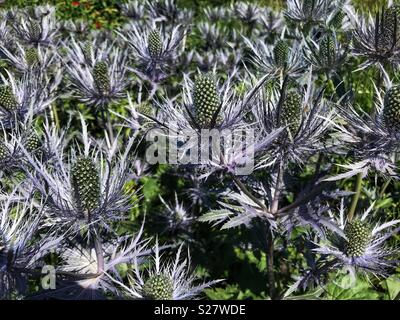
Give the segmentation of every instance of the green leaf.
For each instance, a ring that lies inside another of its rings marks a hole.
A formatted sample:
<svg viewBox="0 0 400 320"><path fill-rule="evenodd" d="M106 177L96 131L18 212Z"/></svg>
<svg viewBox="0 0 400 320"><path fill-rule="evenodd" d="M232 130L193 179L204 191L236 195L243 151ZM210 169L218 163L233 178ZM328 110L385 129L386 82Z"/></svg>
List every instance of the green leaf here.
<svg viewBox="0 0 400 320"><path fill-rule="evenodd" d="M399 296L400 290L400 278L397 277L399 276L394 275L382 281L381 284L382 287L387 290L386 298L388 298L390 300L395 300L400 298Z"/></svg>
<svg viewBox="0 0 400 320"><path fill-rule="evenodd" d="M362 279L358 278L354 278L349 275L345 275L338 279L333 279L326 287L326 299L339 300L376 300L380 298L380 294L374 290L370 283Z"/></svg>

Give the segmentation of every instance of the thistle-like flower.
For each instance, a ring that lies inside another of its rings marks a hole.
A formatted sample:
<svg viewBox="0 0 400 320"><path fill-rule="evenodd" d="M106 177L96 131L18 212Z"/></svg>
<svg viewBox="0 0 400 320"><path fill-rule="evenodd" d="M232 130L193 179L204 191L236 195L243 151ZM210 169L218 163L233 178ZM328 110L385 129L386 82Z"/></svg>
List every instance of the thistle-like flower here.
<svg viewBox="0 0 400 320"><path fill-rule="evenodd" d="M222 280L217 280L203 283L199 285L193 285L197 279L196 275L190 269L190 256L182 261L181 255L182 253L182 244L178 249L174 261L162 261L163 257L160 254L160 249L157 241L154 251L154 266L142 272L138 263L134 263L134 273L128 275L129 283L129 287L120 282L119 283L126 295L134 299L161 300L187 300L197 298L203 290L212 286Z"/></svg>
<svg viewBox="0 0 400 320"><path fill-rule="evenodd" d="M366 273L371 273L377 276L386 275L397 266L397 262L394 257L399 253L398 249L392 249L388 247L386 240L396 234L400 229L396 225L400 224L400 219L375 225L366 218L372 211L374 204L371 205L361 216L349 221L345 219L345 209L342 201L339 218L337 222L340 228L340 230L330 236L327 243L321 242L314 251L332 258L328 263L331 269L346 267L354 272L359 271Z"/></svg>
<svg viewBox="0 0 400 320"><path fill-rule="evenodd" d="M137 62L137 64L131 69L143 80L148 80L153 83L157 83L166 78L168 74L168 69L173 66L179 55L180 48L185 33L180 25L173 28L170 34L164 30L154 29L141 30L138 26L131 24L130 29L126 32L124 34L120 33L121 37L126 41L131 48Z"/></svg>
<svg viewBox="0 0 400 320"><path fill-rule="evenodd" d="M128 155L134 139L129 140L124 151L118 154L117 145L117 140L113 141L110 147L105 148L101 145L93 146L88 136L85 122L81 118L83 129L82 133L83 149L77 152L73 150L65 161L64 150L54 150L59 153L53 155L53 161L49 164L43 163L38 159L32 158L26 150L25 154L30 159L30 165L35 171L27 170L27 175L39 193L45 197L44 210L50 225L57 225L60 229L69 228L74 232L94 224L102 226L107 228L109 222L124 219L124 214L131 208L130 197L124 190L124 186L129 176Z"/></svg>
<svg viewBox="0 0 400 320"><path fill-rule="evenodd" d="M400 34L399 29L400 27L397 22L399 19L399 5L396 4L386 9L382 9L382 14L377 13L375 20L371 15L367 18L355 15L353 17L354 23L353 40L353 52L358 56L365 58L365 62L361 64L358 71L371 65L375 65L383 69L385 64L389 64L396 68L399 66L400 42Z"/></svg>
<svg viewBox="0 0 400 320"><path fill-rule="evenodd" d="M125 91L128 84L126 74L126 56L117 49L110 50L105 44L95 49L89 42L78 44L72 40L72 45L69 51L68 60L65 61L72 85L79 100L85 103L102 110L115 101L125 96Z"/></svg>
<svg viewBox="0 0 400 320"><path fill-rule="evenodd" d="M386 87L388 88L385 93L377 89L376 92L377 101L374 107L376 113L372 116L361 110L359 111L352 107L350 103L344 101L343 106L338 107L340 117L344 120L337 123L332 124L336 129L338 138L344 148L344 152L347 152L355 162L350 164L340 165L348 170L344 173L328 178L328 180L335 180L344 179L360 173L365 176L371 171L375 171L387 177L397 177L397 171L394 159L394 154L398 151L400 146L398 140L400 132L398 112L399 98L399 90L397 85L393 85L386 77Z"/></svg>
<svg viewBox="0 0 400 320"><path fill-rule="evenodd" d="M47 6L38 9L34 12L29 12L29 10L18 12L12 23L13 28L16 35L21 41L31 45L41 45L46 46L55 45L57 41L58 27L56 20L54 7Z"/></svg>
<svg viewBox="0 0 400 320"><path fill-rule="evenodd" d="M346 61L348 50L348 48L343 48L337 39L336 33L332 32L328 32L320 39L319 43L314 42L316 41L311 40L307 42L305 57L310 63L313 67L314 70L323 72L328 73L336 72Z"/></svg>
<svg viewBox="0 0 400 320"><path fill-rule="evenodd" d="M121 10L123 15L133 20L138 20L143 19L146 15L146 10L145 3L144 5L141 1L135 0L128 1L130 2L120 4Z"/></svg>
<svg viewBox="0 0 400 320"><path fill-rule="evenodd" d="M163 22L167 25L168 24L176 24L189 25L191 22L194 15L193 11L187 8L183 8L179 7L175 0L156 0L154 1L149 1L147 4L150 10L151 17L155 20L159 20Z"/></svg>
<svg viewBox="0 0 400 320"><path fill-rule="evenodd" d="M16 121L26 122L28 116L31 117L44 111L56 98L56 91L61 80L61 70L57 71L50 80L45 73L33 78L28 74L26 73L19 79L15 79L13 75L6 70L7 78L1 74L1 77L3 83L0 87L0 121L5 128L14 127ZM46 86L42 85L46 82Z"/></svg>
<svg viewBox="0 0 400 320"><path fill-rule="evenodd" d="M245 43L252 52L250 60L254 66L256 70L264 75L275 78L281 78L287 76L294 78L300 77L304 73L306 66L302 52L302 44L295 42L291 45L287 40L280 39L272 46L265 43L264 41L258 40L254 43L249 39L245 37Z"/></svg>
<svg viewBox="0 0 400 320"><path fill-rule="evenodd" d="M16 293L27 294L28 282L28 277L31 272L37 272L40 265L40 260L50 249L54 249L61 239L53 238L51 232L44 233L42 237L33 242L41 226L42 213L35 210L31 200L26 199L24 195L18 193L16 189L10 194L1 194L0 198L0 297L3 299L9 299Z"/></svg>
<svg viewBox="0 0 400 320"><path fill-rule="evenodd" d="M329 16L336 8L341 1L315 0L287 0L287 8L284 12L285 17L290 21L294 23L294 25L307 33L311 28L320 24L327 20Z"/></svg>
<svg viewBox="0 0 400 320"><path fill-rule="evenodd" d="M5 56L8 62L21 73L42 73L47 72L49 67L57 62L57 57L55 53L52 48L44 47L29 47L25 48L18 43L16 45L16 49L11 52L7 49L3 47L1 50Z"/></svg>
<svg viewBox="0 0 400 320"><path fill-rule="evenodd" d="M260 9L258 5L256 4L249 3L245 2L238 2L233 4L233 11L236 15L242 22L250 27L254 27L257 23L259 21L260 15Z"/></svg>
<svg viewBox="0 0 400 320"><path fill-rule="evenodd" d="M266 164L273 159L279 162L280 160L302 164L310 155L322 150L326 150L327 146L325 143L327 130L330 126L330 120L333 116L333 112L328 110L328 103L323 97L323 91L317 91L313 85L312 80L312 72L310 68L307 84L302 89L286 87L285 82L279 92L273 88L269 94L262 93L253 110L258 129L255 130L261 135L264 133L269 134L281 127L285 127L286 134L279 139L275 140L275 144L268 146L272 149L267 152ZM262 149L258 150L263 153Z"/></svg>

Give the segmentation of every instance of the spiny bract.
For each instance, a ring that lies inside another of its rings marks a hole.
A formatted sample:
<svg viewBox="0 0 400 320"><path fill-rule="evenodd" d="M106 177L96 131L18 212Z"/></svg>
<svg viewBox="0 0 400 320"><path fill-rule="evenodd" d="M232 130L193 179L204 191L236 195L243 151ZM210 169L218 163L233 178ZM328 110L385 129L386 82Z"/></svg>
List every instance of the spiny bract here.
<svg viewBox="0 0 400 320"><path fill-rule="evenodd" d="M156 57L160 55L162 51L162 41L160 32L157 30L153 30L149 33L148 38L148 47L149 53L152 57Z"/></svg>
<svg viewBox="0 0 400 320"><path fill-rule="evenodd" d="M274 56L274 60L277 65L283 67L285 66L288 60L289 50L289 46L287 41L283 40L278 40L273 50Z"/></svg>
<svg viewBox="0 0 400 320"><path fill-rule="evenodd" d="M302 96L296 91L288 91L282 104L282 108L280 116L280 120L283 125L287 125L291 135L295 135L299 128L301 119L302 109Z"/></svg>
<svg viewBox="0 0 400 320"><path fill-rule="evenodd" d="M99 61L101 62L97 62L93 68L93 76L94 82L99 91L103 94L106 94L110 89L110 81L108 71L108 66L106 62L104 61Z"/></svg>
<svg viewBox="0 0 400 320"><path fill-rule="evenodd" d="M217 113L220 108L220 100L217 89L215 81L211 74L204 74L196 77L194 86L193 95L193 101L195 109L196 115L196 121L198 125L202 128L210 128L213 124L214 118L217 123L219 120Z"/></svg>
<svg viewBox="0 0 400 320"><path fill-rule="evenodd" d="M390 130L396 130L396 131L400 130L400 86L398 85L389 89L385 95L384 99L383 118L386 128Z"/></svg>
<svg viewBox="0 0 400 320"><path fill-rule="evenodd" d="M8 85L4 85L0 87L0 106L6 110L9 111L14 111L18 108L18 104L14 94L11 87Z"/></svg>
<svg viewBox="0 0 400 320"><path fill-rule="evenodd" d="M359 257L363 255L370 241L371 237L371 232L367 224L359 220L355 220L347 224L344 231L347 238L346 247L346 255L350 257Z"/></svg>
<svg viewBox="0 0 400 320"><path fill-rule="evenodd" d="M173 297L173 284L171 279L169 276L161 274L151 276L148 280L147 280L143 286L143 295L146 299L157 300L171 300Z"/></svg>
<svg viewBox="0 0 400 320"><path fill-rule="evenodd" d="M100 186L99 175L96 167L92 159L84 157L79 157L76 161L71 170L72 185L74 189L74 193L79 206L81 209L88 210L92 210L96 208L99 204L100 196Z"/></svg>

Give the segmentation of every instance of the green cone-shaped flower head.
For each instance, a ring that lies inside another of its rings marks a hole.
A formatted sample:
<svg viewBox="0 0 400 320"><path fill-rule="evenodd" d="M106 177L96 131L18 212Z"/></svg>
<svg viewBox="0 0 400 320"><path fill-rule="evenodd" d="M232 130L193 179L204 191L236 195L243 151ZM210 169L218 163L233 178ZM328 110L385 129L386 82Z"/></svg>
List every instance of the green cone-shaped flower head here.
<svg viewBox="0 0 400 320"><path fill-rule="evenodd" d="M315 6L315 2L318 0L303 0L303 2L302 9L306 16L311 16Z"/></svg>
<svg viewBox="0 0 400 320"><path fill-rule="evenodd" d="M285 98L283 102L280 116L281 124L283 125L287 125L291 135L295 135L299 128L301 122L302 108L302 97L299 92L295 91L288 91Z"/></svg>
<svg viewBox="0 0 400 320"><path fill-rule="evenodd" d="M154 300L172 300L173 296L173 283L170 277L166 275L162 274L158 274L156 275L152 275L144 284L142 289L144 298Z"/></svg>
<svg viewBox="0 0 400 320"><path fill-rule="evenodd" d="M196 115L196 123L202 128L211 128L213 121L214 117L216 117L216 123L220 122L220 118L216 114L220 107L220 100L216 84L214 78L211 74L203 74L196 77L194 85L193 94L193 101L195 109Z"/></svg>
<svg viewBox="0 0 400 320"><path fill-rule="evenodd" d="M87 41L83 44L82 49L83 54L85 58L89 63L91 61L93 46L91 42L89 41Z"/></svg>
<svg viewBox="0 0 400 320"><path fill-rule="evenodd" d="M0 163L1 163L7 160L7 159L9 155L8 149L7 148L3 142L4 141L0 141ZM0 137L2 140L3 138L4 137Z"/></svg>
<svg viewBox="0 0 400 320"><path fill-rule="evenodd" d="M38 50L35 48L28 48L25 52L25 58L26 62L29 67L33 67L37 65L39 63L39 59Z"/></svg>
<svg viewBox="0 0 400 320"><path fill-rule="evenodd" d="M85 157L79 157L76 161L72 167L71 172L72 186L74 190L75 197L81 209L90 211L94 209L99 205L100 195L100 180L98 171L92 159Z"/></svg>
<svg viewBox="0 0 400 320"><path fill-rule="evenodd" d="M150 56L154 57L158 57L161 54L162 50L162 41L160 32L157 30L153 30L149 33L148 38L148 48Z"/></svg>
<svg viewBox="0 0 400 320"><path fill-rule="evenodd" d="M274 58L275 63L280 67L284 67L286 64L288 60L289 52L289 46L287 41L282 39L281 39L277 41L273 50Z"/></svg>
<svg viewBox="0 0 400 320"><path fill-rule="evenodd" d="M398 40L400 36L400 4L395 4L390 7L384 12L382 24L381 29L381 34L380 41L382 46L387 50L391 50L393 45L396 44L398 48Z"/></svg>
<svg viewBox="0 0 400 320"><path fill-rule="evenodd" d="M38 21L33 20L31 24L31 37L36 40L40 40L41 36L42 30L41 26Z"/></svg>
<svg viewBox="0 0 400 320"><path fill-rule="evenodd" d="M108 66L106 62L104 61L99 61L101 62L97 62L93 68L93 76L94 82L97 88L102 94L106 94L110 89L110 80L108 72Z"/></svg>
<svg viewBox="0 0 400 320"><path fill-rule="evenodd" d="M319 51L320 61L326 66L331 66L334 64L336 56L336 48L335 39L332 33L328 33L321 39L320 44L320 53Z"/></svg>
<svg viewBox="0 0 400 320"><path fill-rule="evenodd" d="M334 29L340 29L342 26L343 21L346 16L346 15L342 9L338 10L331 20L330 23L330 27Z"/></svg>
<svg viewBox="0 0 400 320"><path fill-rule="evenodd" d="M388 130L395 131L400 131L400 85L397 85L390 88L386 93L384 99L383 116L383 120L385 125Z"/></svg>
<svg viewBox="0 0 400 320"><path fill-rule="evenodd" d="M41 141L38 135L34 132L32 132L27 138L25 142L25 149L29 152L33 153L40 149L41 145Z"/></svg>
<svg viewBox="0 0 400 320"><path fill-rule="evenodd" d="M357 219L347 224L344 231L347 238L346 247L346 255L350 257L359 257L363 255L371 239L371 231L366 223Z"/></svg>
<svg viewBox="0 0 400 320"><path fill-rule="evenodd" d="M1 86L0 87L0 107L8 111L15 111L18 107L18 103L10 85L3 85Z"/></svg>

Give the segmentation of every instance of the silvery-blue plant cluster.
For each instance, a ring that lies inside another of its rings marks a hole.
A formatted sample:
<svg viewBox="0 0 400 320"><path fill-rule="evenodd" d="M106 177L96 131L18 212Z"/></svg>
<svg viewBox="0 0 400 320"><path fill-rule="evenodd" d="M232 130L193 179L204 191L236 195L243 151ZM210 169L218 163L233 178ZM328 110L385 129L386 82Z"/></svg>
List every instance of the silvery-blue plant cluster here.
<svg viewBox="0 0 400 320"><path fill-rule="evenodd" d="M60 21L56 9L50 5L2 10L0 15L0 299L129 299L176 300L201 298L214 287L229 285L230 279L219 279L193 267L190 251L192 247L206 256L199 229L219 229L242 235L245 231L259 235L266 267L264 297L271 299L289 299L309 290L325 287L332 273L345 270L354 278L388 278L398 267L399 255L398 238L400 219L385 212L385 194L399 178L400 94L397 71L400 59L400 5L391 1L374 16L356 11L349 0L288 0L284 9L279 10L244 1L202 8L201 12L181 7L176 0L132 1L119 4L124 23L115 30L94 30L84 21ZM300 267L286 283L279 278L277 257L289 255L294 246ZM371 82L371 92L355 86L352 81L354 75ZM370 106L360 105L362 94L369 94ZM163 186L169 190L171 198L159 193ZM165 171L173 178L160 179ZM149 185L158 191L153 198ZM159 206L153 208L149 197ZM177 186L169 187L178 178Z"/></svg>

